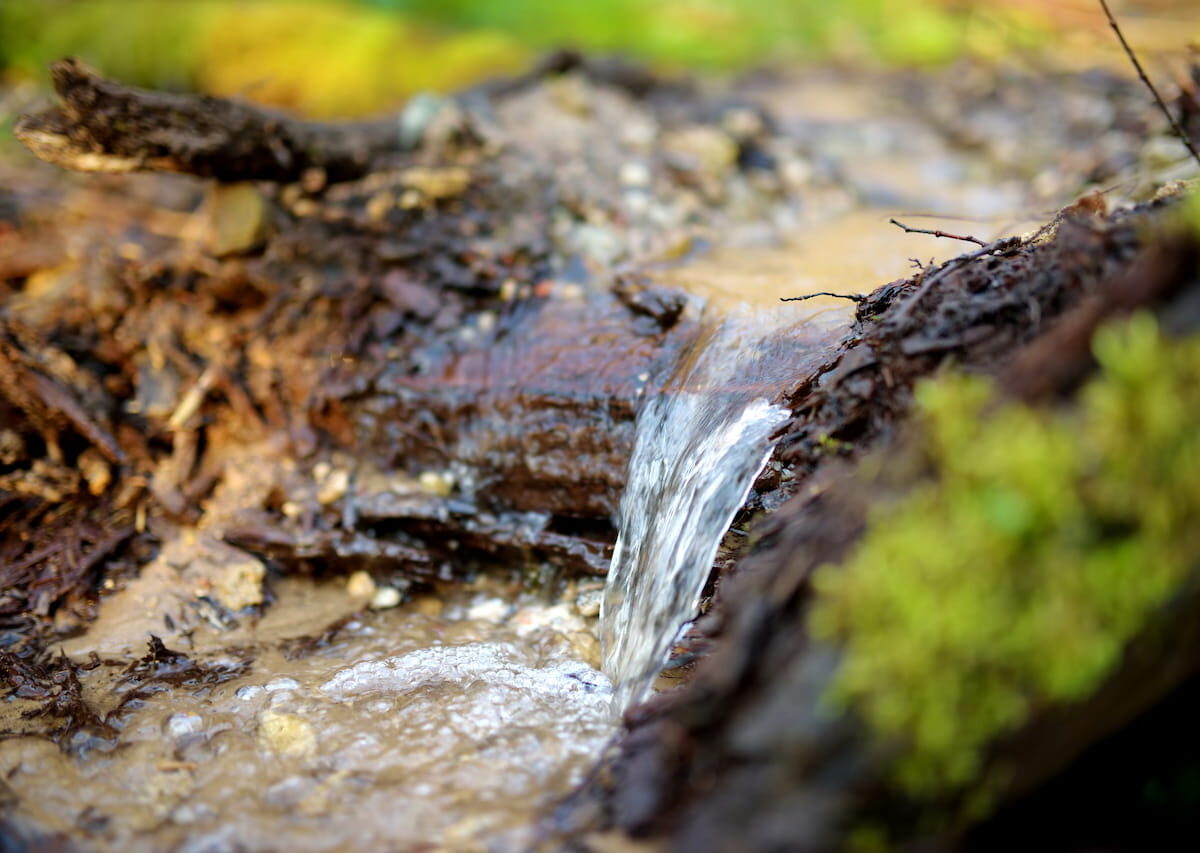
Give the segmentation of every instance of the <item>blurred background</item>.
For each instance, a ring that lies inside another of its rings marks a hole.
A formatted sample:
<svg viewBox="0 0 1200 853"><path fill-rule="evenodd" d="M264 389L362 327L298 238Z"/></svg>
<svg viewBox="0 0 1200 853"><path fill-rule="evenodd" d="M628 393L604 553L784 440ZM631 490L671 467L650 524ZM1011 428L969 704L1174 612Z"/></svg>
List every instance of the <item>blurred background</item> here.
<svg viewBox="0 0 1200 853"><path fill-rule="evenodd" d="M632 56L662 69L741 70L766 65L830 62L892 67L940 65L967 55L991 59L1007 57L1059 67L1124 64L1095 0L794 0L590 0L578 3L547 0L73 0L4 0L0 5L0 79L9 93L44 86L46 63L62 55L76 54L112 77L148 86L235 95L321 117L352 117L390 109L418 90L449 91L487 77L521 70L540 52L559 45ZM1135 45L1160 73L1183 73L1190 43L1200 42L1200 4L1192 0L1143 0L1113 3Z"/></svg>

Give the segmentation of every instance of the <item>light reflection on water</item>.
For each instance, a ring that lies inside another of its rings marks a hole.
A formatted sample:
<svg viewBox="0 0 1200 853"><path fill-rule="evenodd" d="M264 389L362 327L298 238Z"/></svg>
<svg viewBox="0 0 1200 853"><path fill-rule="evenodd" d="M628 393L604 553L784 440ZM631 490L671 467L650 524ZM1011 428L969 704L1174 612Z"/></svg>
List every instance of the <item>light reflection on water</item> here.
<svg viewBox="0 0 1200 853"><path fill-rule="evenodd" d="M72 759L46 740L29 737L0 741L0 775L17 794L19 819L46 832L85 832L92 842L132 850L280 850L393 849L424 845L454 849L518 850L529 843L536 814L579 780L615 728L609 683L584 658L595 658L594 627L567 602L551 606L526 595L514 602L479 592L454 596L440 616L426 615L411 607L360 616L327 647L292 662L275 650L261 652L247 673L217 686L172 689L151 697L125 720L117 749ZM86 676L88 690L103 691L115 673L106 666Z"/></svg>

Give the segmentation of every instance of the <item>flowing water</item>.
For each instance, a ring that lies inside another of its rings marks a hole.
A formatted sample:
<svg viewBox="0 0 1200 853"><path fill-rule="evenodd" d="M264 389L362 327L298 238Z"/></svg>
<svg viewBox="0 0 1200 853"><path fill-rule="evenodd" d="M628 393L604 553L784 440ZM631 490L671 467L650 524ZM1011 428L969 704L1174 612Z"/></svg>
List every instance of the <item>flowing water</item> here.
<svg viewBox="0 0 1200 853"><path fill-rule="evenodd" d="M297 657L294 642L262 644L266 626L254 646L188 653L210 676L188 678L173 686L153 681L141 693L130 693L129 656L79 672L85 694L100 709L111 708L116 736L78 731L64 750L39 735L0 737L0 805L12 805L17 826L40 836L86 838L89 849L209 851L264 850L519 850L529 847L537 815L580 780L615 729L609 684L593 666L597 652L592 625L568 600L550 604L506 586L484 584L385 611L355 614L333 639ZM333 584L292 601L287 590L276 604L321 606L344 594ZM0 704L0 730L35 725L21 720L21 703Z"/></svg>
<svg viewBox="0 0 1200 853"><path fill-rule="evenodd" d="M772 450L771 434L788 418L788 410L770 402L783 388L755 368L768 366L781 337L778 325L766 316L743 310L713 322L686 358L638 414L636 439L618 522L619 535L606 584L601 613L602 669L614 684L614 706L620 710L643 699L668 657L673 640L695 613L721 540Z"/></svg>

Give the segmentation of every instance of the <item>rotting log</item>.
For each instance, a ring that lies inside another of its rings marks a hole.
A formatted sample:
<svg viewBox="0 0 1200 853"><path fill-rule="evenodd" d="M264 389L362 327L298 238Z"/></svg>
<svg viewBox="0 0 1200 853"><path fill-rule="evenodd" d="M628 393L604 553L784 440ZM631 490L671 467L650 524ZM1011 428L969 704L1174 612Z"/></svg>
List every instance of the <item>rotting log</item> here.
<svg viewBox="0 0 1200 853"><path fill-rule="evenodd" d="M39 158L68 169L85 172L124 173L139 171L178 172L230 182L255 180L293 183L303 178L320 183L353 180L379 168L389 156L400 154L419 145L422 127L411 127L402 117L360 122L314 123L232 99L144 90L106 79L74 57L53 62L49 73L61 104L19 117L13 134ZM515 95L552 75L578 73L595 82L641 98L664 88L674 94L692 94L685 85L670 85L641 66L614 59L596 60L565 49L548 54L523 76L491 81L461 95L467 105Z"/></svg>
<svg viewBox="0 0 1200 853"><path fill-rule="evenodd" d="M379 155L399 148L400 140L396 123L324 124L305 122L232 100L155 92L127 86L103 78L76 59L70 58L53 63L51 78L62 104L21 118L14 128L14 135L41 159L76 171L122 173L147 170L180 172L227 181L253 180L296 181L309 169L321 169L330 180L343 180L364 175Z"/></svg>
<svg viewBox="0 0 1200 853"><path fill-rule="evenodd" d="M34 372L0 389L35 434L51 418L78 439L64 446L65 465L75 465L90 441L113 471L102 492L134 496L121 505L136 521L132 550L142 554L200 526L283 570L334 572L365 567L395 585L453 576L495 563L593 575L604 572L637 404L658 372L693 341L699 327L687 294L638 283L638 263L720 233L729 198L754 199L766 207L790 204L771 163L724 160L714 167L655 153L648 163L658 211L650 218L621 190L621 168L646 151L612 131L627 124L658 134L699 126L728 153L768 143L769 121L726 131L724 115L747 105L704 95L628 64L553 53L526 75L488 83L440 102L414 131L409 112L379 123L311 124L230 99L150 92L107 80L74 60L57 62L51 72L61 105L21 118L17 135L36 155L67 168L116 172L140 170L184 173L129 180L117 174L71 191L36 173L54 192L17 197L6 246L72 245L47 269L10 268L15 298L3 310L48 345L68 350L87 385L105 392L73 409L70 394L49 408L23 392ZM39 440L13 459L14 476L27 476L50 448ZM72 576L85 600L106 572L100 565L87 577ZM67 202L89 213L76 228L53 213ZM14 544L16 558L37 561L39 554ZM44 613L38 624L50 632L54 614Z"/></svg>

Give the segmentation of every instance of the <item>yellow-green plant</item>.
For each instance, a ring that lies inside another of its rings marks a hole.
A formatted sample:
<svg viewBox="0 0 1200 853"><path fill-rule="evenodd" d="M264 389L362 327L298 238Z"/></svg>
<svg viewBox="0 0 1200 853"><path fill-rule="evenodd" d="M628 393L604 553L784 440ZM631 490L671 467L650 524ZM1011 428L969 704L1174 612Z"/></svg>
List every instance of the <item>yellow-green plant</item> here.
<svg viewBox="0 0 1200 853"><path fill-rule="evenodd" d="M525 66L536 52L565 45L602 53L617 52L668 67L744 68L772 60L799 61L832 57L867 63L926 64L948 61L964 53L993 55L1043 40L1050 23L1026 5L942 0L854 0L833 4L819 0L592 0L582 3L551 3L544 0L268 0L9 0L0 3L0 74L43 80L47 63L65 54L77 55L117 80L151 87L188 88L243 96L318 116L350 116L391 109L414 92L426 89L447 91Z"/></svg>
<svg viewBox="0 0 1200 853"><path fill-rule="evenodd" d="M933 473L897 500L873 508L866 537L844 565L821 567L809 626L815 635L841 645L844 655L829 698L858 712L873 731L903 746L896 764L897 782L913 795L937 794L971 785L981 774L987 746L1038 708L1083 699L1113 670L1127 644L1200 567L1200 336L1172 340L1160 334L1153 316L1145 313L1099 331L1092 344L1101 369L1070 407L1050 410L994 401L991 386L984 379L955 375L925 382L916 391L919 452Z"/></svg>

